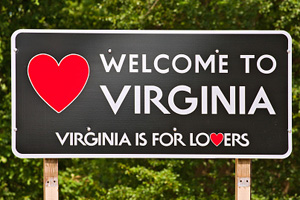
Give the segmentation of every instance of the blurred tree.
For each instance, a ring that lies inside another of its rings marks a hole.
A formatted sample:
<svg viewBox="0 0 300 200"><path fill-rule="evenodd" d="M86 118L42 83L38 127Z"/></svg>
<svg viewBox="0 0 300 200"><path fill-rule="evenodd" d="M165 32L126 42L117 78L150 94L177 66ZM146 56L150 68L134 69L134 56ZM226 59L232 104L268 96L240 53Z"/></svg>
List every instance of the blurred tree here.
<svg viewBox="0 0 300 200"><path fill-rule="evenodd" d="M42 159L19 159L12 154L10 144L10 122L11 118L10 109L10 36L15 30L23 28L56 29L156 29L214 30L224 29L237 30L286 30L292 35L293 41L293 154L285 160L253 160L252 177L252 199L299 199L300 171L299 143L300 113L300 2L296 0L245 0L241 1L217 0L171 0L167 1L157 0L112 0L108 1L102 0L0 0L0 142L0 199L42 199ZM234 160L178 160L132 159L60 159L59 166L60 198L65 199L234 199Z"/></svg>

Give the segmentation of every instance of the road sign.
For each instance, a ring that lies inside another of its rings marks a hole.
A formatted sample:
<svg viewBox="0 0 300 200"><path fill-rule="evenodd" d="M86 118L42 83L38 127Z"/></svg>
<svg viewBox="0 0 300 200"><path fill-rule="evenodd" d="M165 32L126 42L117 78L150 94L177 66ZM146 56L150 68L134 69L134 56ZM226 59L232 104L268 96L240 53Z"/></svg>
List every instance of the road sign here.
<svg viewBox="0 0 300 200"><path fill-rule="evenodd" d="M12 148L15 155L24 158L69 158L73 157L156 158L284 158L290 155L292 147L291 142L291 37L287 32L281 31L120 31L98 30L18 30L12 36Z"/></svg>

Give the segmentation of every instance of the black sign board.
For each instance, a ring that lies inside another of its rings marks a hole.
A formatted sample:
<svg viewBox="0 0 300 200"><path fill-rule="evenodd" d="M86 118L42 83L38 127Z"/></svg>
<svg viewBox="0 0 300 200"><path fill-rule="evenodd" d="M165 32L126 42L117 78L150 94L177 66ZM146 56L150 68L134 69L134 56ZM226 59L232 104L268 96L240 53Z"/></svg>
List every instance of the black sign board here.
<svg viewBox="0 0 300 200"><path fill-rule="evenodd" d="M73 157L156 158L285 158L291 154L291 36L283 31L147 31L27 30L18 30L12 36L12 148L15 155L24 158L69 158Z"/></svg>

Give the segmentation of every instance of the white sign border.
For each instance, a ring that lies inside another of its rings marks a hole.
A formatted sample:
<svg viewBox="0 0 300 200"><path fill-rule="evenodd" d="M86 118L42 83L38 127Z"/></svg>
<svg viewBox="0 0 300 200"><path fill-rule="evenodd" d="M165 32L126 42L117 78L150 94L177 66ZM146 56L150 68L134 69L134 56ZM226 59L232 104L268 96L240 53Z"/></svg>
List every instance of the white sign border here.
<svg viewBox="0 0 300 200"><path fill-rule="evenodd" d="M292 151L292 38L288 32L280 30L259 30L261 31L253 30L232 30L202 31L194 30L196 31L186 30L135 30L69 30L27 29L21 29L14 32L11 37L11 99L12 133L12 150L15 156L22 158L173 158L196 159L204 158L205 159L220 159L218 158L227 159L233 158L248 159L283 159L288 157ZM273 155L253 154L249 155L223 154L23 154L18 152L16 148L16 136L17 132L16 121L16 55L17 51L16 44L16 37L21 33L67 33L82 34L82 33L89 34L187 34L185 35L194 34L256 34L260 35L269 34L281 34L287 37L288 41L288 50L287 48L288 59L288 128L287 132L288 136L288 150L285 154L279 155Z"/></svg>

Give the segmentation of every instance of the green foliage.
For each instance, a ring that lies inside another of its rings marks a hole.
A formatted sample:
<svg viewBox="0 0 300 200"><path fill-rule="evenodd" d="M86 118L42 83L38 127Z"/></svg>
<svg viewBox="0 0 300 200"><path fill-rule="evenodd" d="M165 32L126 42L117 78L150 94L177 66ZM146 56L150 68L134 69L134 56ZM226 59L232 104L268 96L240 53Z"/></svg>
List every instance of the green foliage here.
<svg viewBox="0 0 300 200"><path fill-rule="evenodd" d="M227 29L236 30L241 29L272 30L279 29L288 31L292 35L293 41L293 154L285 160L253 160L252 177L252 199L300 199L299 187L300 183L300 148L300 55L300 2L296 0L245 0L241 1L233 0L171 0L167 1L157 0L111 0L107 1L95 0L26 0L0 0L0 7L0 199L42 199L42 160L32 159L18 159L12 154L10 144L10 117L10 36L15 30L24 28L59 29L165 29L210 30ZM167 160L145 159L61 159L59 163L59 172L60 194L61 199L206 199L234 199L234 160Z"/></svg>

